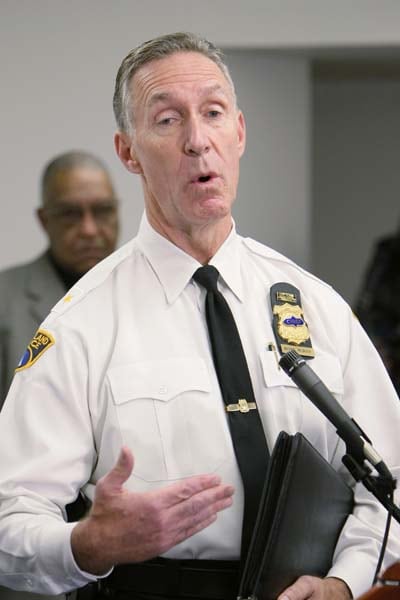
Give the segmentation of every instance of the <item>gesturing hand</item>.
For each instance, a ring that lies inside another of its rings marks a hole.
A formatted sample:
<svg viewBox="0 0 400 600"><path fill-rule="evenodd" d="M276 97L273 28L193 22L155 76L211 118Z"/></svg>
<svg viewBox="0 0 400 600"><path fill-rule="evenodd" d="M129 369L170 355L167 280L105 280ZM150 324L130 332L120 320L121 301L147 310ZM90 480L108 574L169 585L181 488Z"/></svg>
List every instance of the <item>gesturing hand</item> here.
<svg viewBox="0 0 400 600"><path fill-rule="evenodd" d="M97 483L93 504L88 516L74 527L71 537L72 552L77 563L80 568L95 575L103 574L114 565L119 563L140 562L159 555L208 526L217 519L217 513L231 505L234 488L230 485L222 484L219 477L215 475L198 475L150 492L138 493L128 491L122 486L132 473L134 462L133 456L129 449L125 447L121 450L116 466Z"/></svg>

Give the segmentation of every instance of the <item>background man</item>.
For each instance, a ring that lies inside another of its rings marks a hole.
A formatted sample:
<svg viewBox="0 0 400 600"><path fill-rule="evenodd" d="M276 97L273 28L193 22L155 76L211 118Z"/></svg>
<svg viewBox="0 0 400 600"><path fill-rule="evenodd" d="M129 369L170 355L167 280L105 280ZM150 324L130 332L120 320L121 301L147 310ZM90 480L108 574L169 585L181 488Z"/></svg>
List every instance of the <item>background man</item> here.
<svg viewBox="0 0 400 600"><path fill-rule="evenodd" d="M0 581L16 588L58 593L100 579L99 596L126 599L192 598L226 600L236 596L229 583L221 585L226 561L237 566L241 550L244 491L214 358L229 362L230 354L213 356L205 318L206 289L197 276L203 264L219 270L218 287L235 318L245 353L263 433L271 449L280 431L302 432L343 477L352 480L340 462L345 450L334 429L278 367L273 343L272 310L269 300L271 285L284 280L300 290L305 318L290 319L305 332L308 326L314 351L313 367L368 434L396 476L399 454L400 405L381 360L348 306L331 288L272 250L237 233L231 216L239 175L239 162L245 147L245 125L227 68L215 46L190 34L177 33L144 43L124 59L117 76L114 106L119 130L115 137L116 150L125 167L142 178L145 212L137 237L92 270L55 307L41 327L41 338L36 339L35 360L22 361L0 417L0 501ZM356 487L356 504L337 543L333 564L326 578L302 577L280 595L279 600L348 600L372 585L386 514L360 485ZM64 522L65 507L82 488L94 503L87 517L76 524ZM390 541L389 561L399 552L399 535ZM251 426L244 437L248 447L255 442ZM172 561L146 562L161 555ZM193 575L183 577L183 567Z"/></svg>
<svg viewBox="0 0 400 600"><path fill-rule="evenodd" d="M38 219L48 239L49 245L43 254L31 262L8 269L0 273L0 409L4 400L16 368L26 345L51 308L81 276L115 249L118 233L117 201L111 177L102 161L88 152L72 151L57 156L47 164L43 172L41 184L41 205L37 212Z"/></svg>
<svg viewBox="0 0 400 600"><path fill-rule="evenodd" d="M400 306L397 300L400 293L400 227L393 234L378 240L374 244L370 259L366 268L355 305L355 312L379 352L390 375L398 395L400 396Z"/></svg>

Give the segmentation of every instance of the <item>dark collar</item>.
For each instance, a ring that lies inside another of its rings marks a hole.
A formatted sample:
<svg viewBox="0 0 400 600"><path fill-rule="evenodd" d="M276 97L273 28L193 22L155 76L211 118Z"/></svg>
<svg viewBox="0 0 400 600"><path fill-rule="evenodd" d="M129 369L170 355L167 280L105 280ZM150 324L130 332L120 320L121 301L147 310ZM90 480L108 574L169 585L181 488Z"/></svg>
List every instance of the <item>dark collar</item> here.
<svg viewBox="0 0 400 600"><path fill-rule="evenodd" d="M79 274L73 271L66 269L60 265L52 254L50 249L48 251L48 256L51 263L64 285L66 291L69 289L82 277L82 273Z"/></svg>

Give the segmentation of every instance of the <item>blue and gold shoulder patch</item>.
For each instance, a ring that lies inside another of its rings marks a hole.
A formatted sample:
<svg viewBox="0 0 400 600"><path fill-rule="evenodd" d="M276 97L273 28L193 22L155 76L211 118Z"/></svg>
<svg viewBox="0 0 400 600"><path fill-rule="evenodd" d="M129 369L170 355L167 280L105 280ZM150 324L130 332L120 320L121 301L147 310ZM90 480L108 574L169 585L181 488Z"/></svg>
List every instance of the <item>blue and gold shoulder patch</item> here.
<svg viewBox="0 0 400 600"><path fill-rule="evenodd" d="M55 344L55 340L51 334L45 330L39 329L32 340L28 345L28 346L20 360L15 372L17 372L30 367L42 356L45 351Z"/></svg>

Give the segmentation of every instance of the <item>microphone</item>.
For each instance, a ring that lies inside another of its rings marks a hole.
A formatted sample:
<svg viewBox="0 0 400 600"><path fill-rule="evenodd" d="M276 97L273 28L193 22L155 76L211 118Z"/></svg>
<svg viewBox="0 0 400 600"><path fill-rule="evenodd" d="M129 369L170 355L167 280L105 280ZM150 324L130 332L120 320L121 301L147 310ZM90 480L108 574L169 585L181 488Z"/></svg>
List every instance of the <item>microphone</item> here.
<svg viewBox="0 0 400 600"><path fill-rule="evenodd" d="M299 388L335 427L340 438L345 442L347 451L350 455L353 454L359 460L367 459L383 477L388 477L393 480L392 475L380 456L372 446L370 441L356 422L349 416L315 372L309 366L305 360L295 351L291 350L282 356L279 363L287 375L296 383Z"/></svg>

